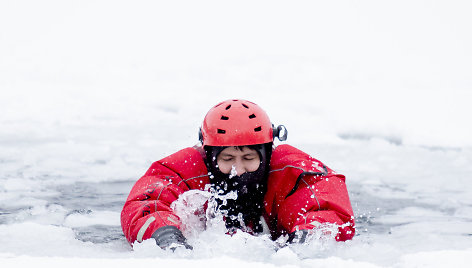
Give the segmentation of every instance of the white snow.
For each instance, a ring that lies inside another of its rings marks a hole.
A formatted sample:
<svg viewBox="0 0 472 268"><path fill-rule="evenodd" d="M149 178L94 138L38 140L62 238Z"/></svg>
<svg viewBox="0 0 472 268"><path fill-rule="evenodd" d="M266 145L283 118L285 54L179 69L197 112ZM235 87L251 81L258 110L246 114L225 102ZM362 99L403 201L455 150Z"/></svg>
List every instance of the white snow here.
<svg viewBox="0 0 472 268"><path fill-rule="evenodd" d="M103 265L121 267L155 264L163 266L226 267L467 267L472 261L472 125L469 118L472 113L472 36L470 32L472 3L466 0L332 1L138 1L7 1L0 1L0 260L3 267L34 265L67 266ZM275 125L284 124L288 130L287 142L309 153L346 177L358 227L356 238L345 243L317 240L276 250L278 244L267 237L253 237L242 232L230 237L217 225L189 238L195 250L162 251L150 240L130 247L121 235L118 215L133 182L143 174L152 162L198 142L198 127L208 109L221 100L243 97L258 104L267 111Z"/></svg>

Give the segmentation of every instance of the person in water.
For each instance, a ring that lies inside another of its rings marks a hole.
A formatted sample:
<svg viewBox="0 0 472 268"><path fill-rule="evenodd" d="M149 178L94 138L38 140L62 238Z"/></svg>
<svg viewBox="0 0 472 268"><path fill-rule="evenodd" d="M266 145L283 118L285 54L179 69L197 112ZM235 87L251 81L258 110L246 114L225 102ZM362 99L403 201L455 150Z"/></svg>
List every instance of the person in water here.
<svg viewBox="0 0 472 268"><path fill-rule="evenodd" d="M185 192L191 190L207 190L222 196L235 191L236 199L216 199L218 208L223 214L228 233L240 230L256 235L269 232L273 240L288 234L288 242L303 242L309 233L328 224L337 226L336 241L352 239L355 233L354 215L345 183L345 176L336 173L321 162L293 146L283 144L274 148L274 138L285 141L287 137L287 129L282 125L274 127L265 111L256 104L247 100L235 99L221 102L210 109L206 115L199 132L200 143L193 147L186 148L153 163L144 175L133 186L121 213L121 222L123 231L129 243L141 242L148 239L155 239L157 245L164 249L173 248L180 245L191 248L181 230L182 222L170 205Z"/></svg>

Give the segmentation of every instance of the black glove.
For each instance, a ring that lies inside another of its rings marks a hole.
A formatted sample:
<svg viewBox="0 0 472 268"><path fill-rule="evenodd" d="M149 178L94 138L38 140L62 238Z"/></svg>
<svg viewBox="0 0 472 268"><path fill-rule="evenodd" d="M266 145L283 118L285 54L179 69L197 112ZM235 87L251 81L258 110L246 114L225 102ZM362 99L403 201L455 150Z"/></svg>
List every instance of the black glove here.
<svg viewBox="0 0 472 268"><path fill-rule="evenodd" d="M163 249L171 249L173 252L178 246L183 246L187 249L193 249L193 247L189 245L186 241L186 239L178 228L174 226L165 226L158 229L153 233L151 237L155 239L157 245Z"/></svg>
<svg viewBox="0 0 472 268"><path fill-rule="evenodd" d="M305 243L308 234L308 230L304 229L303 230L295 231L289 234L289 238L287 241L287 243L297 243L301 244Z"/></svg>

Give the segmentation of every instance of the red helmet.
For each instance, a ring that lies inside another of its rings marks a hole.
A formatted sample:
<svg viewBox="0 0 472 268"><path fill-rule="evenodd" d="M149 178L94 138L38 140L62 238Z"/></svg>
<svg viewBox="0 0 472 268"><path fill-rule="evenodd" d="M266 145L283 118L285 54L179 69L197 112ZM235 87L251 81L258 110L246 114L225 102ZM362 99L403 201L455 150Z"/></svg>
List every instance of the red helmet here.
<svg viewBox="0 0 472 268"><path fill-rule="evenodd" d="M200 138L204 146L236 146L260 144L272 142L274 135L272 125L268 116L265 111L256 104L246 100L235 99L221 102L209 110L204 119L201 129Z"/></svg>

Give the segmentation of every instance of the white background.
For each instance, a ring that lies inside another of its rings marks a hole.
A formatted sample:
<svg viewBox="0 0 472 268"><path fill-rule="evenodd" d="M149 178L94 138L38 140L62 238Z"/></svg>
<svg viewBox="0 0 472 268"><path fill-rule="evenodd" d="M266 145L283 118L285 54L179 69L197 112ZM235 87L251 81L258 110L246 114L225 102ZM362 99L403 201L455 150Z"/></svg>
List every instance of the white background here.
<svg viewBox="0 0 472 268"><path fill-rule="evenodd" d="M150 244L132 252L123 244L89 244L75 239L71 227L92 224L119 225L119 211L94 211L85 218L72 214L62 203L52 204L49 198L59 194L52 186L69 184L132 181L142 175L150 163L196 142L198 128L208 108L224 99L243 98L256 102L267 111L274 123L287 125L290 143L311 154L347 177L356 217L377 214L372 219L374 226L395 226L390 232L358 230L359 235L348 244L323 246L323 255L307 250L288 249L276 252L258 244L237 244L220 237L214 248L233 247L239 253L197 250L180 261L161 252L157 258L168 265L184 265L189 261L201 266L223 263L276 266L282 264L301 266L401 266L459 264L470 260L472 208L470 174L472 131L470 121L472 93L472 37L470 33L472 4L467 1L168 1L4 1L0 1L0 190L1 196L0 255L8 262L34 262L45 256L55 256L55 265L71 265L70 256L103 258L110 263L113 258L136 258L133 262L148 263L154 249ZM394 205L387 200L403 200ZM128 189L122 189L124 202Z"/></svg>

